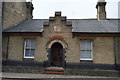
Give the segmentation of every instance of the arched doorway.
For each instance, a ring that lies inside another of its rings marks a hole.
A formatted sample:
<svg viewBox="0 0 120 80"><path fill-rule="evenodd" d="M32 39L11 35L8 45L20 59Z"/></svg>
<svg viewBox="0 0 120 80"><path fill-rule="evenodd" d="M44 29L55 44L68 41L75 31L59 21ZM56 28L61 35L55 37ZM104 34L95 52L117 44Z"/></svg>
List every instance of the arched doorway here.
<svg viewBox="0 0 120 80"><path fill-rule="evenodd" d="M46 44L46 48L48 55L47 54L48 60L48 65L46 66L50 67L54 66L59 67L65 67L65 61L66 63L65 58L66 56L65 55L67 51L68 46L66 42L67 41L62 40L64 39L54 38L56 39L52 39Z"/></svg>
<svg viewBox="0 0 120 80"><path fill-rule="evenodd" d="M56 42L52 44L50 54L50 66L55 66L62 67L64 64L64 50L62 45L60 44L62 43Z"/></svg>

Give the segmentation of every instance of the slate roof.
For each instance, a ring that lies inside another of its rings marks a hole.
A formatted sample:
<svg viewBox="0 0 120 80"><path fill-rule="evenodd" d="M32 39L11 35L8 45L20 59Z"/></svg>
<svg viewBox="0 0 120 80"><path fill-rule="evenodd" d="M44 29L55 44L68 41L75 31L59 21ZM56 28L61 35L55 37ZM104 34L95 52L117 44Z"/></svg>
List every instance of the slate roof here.
<svg viewBox="0 0 120 80"><path fill-rule="evenodd" d="M120 32L119 30L118 23L119 20L117 19L109 19L105 20L89 19L69 19L67 20L72 22L72 32L87 33L116 33ZM2 31L5 32L42 32L44 28L43 25L44 21L48 21L48 19L29 19L31 20L27 20L20 23L16 25L11 28L4 30Z"/></svg>
<svg viewBox="0 0 120 80"><path fill-rule="evenodd" d="M18 24L13 26L14 27L12 27L8 29L2 31L4 32L42 32L43 30L43 24L45 20L46 22L45 18L44 20L37 20L29 19L31 20L26 20L21 22L21 23Z"/></svg>
<svg viewBox="0 0 120 80"><path fill-rule="evenodd" d="M114 33L119 32L118 29L119 29L118 24L118 20L117 19L115 20L116 19L112 20L114 19L110 20L98 20L94 19L92 20L88 20L86 19L82 20L78 19L80 20L72 20L72 25L73 29L72 32L83 32L92 33L90 32L95 33Z"/></svg>

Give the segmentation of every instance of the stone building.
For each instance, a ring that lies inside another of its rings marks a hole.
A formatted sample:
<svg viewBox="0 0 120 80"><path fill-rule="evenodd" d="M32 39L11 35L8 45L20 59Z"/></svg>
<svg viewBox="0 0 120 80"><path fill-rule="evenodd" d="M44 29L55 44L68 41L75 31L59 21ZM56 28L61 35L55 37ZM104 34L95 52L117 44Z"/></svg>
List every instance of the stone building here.
<svg viewBox="0 0 120 80"><path fill-rule="evenodd" d="M106 9L105 11L106 2L103 0L99 0L97 3L96 7L97 11L97 18L95 19L67 19L66 16L62 16L60 11L55 12L55 16L51 17L48 18L50 19L32 19L32 14L33 6L30 2L28 3L4 3L3 7L3 72L22 72L43 73L49 73L74 74L95 75L117 76L118 76L120 59L119 57L120 49L119 45L120 43L120 37L118 23L119 19L108 19L106 16Z"/></svg>

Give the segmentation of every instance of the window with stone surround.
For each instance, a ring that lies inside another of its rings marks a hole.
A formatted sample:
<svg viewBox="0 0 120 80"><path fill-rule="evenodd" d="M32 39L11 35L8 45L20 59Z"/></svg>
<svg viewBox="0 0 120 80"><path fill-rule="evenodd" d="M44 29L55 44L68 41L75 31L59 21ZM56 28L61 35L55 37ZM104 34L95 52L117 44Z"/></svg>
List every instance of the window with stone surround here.
<svg viewBox="0 0 120 80"><path fill-rule="evenodd" d="M24 46L24 58L34 58L35 46L35 39L25 39Z"/></svg>
<svg viewBox="0 0 120 80"><path fill-rule="evenodd" d="M93 41L91 40L80 40L80 60L93 60Z"/></svg>

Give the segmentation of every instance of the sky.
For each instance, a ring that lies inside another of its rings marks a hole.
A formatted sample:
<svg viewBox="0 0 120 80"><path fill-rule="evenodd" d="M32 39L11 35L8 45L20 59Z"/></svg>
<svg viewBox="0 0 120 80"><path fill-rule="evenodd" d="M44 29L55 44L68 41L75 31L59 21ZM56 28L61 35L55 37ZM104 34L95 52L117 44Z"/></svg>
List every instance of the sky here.
<svg viewBox="0 0 120 80"><path fill-rule="evenodd" d="M97 12L96 8L97 0L32 0L33 6L34 6L33 17L35 19L48 19L50 16L54 16L55 11L60 11L62 12L62 16L67 16L68 19L81 19L96 18ZM107 18L118 18L118 3L120 0L106 0L107 4L106 5ZM26 0L29 1L31 0Z"/></svg>

